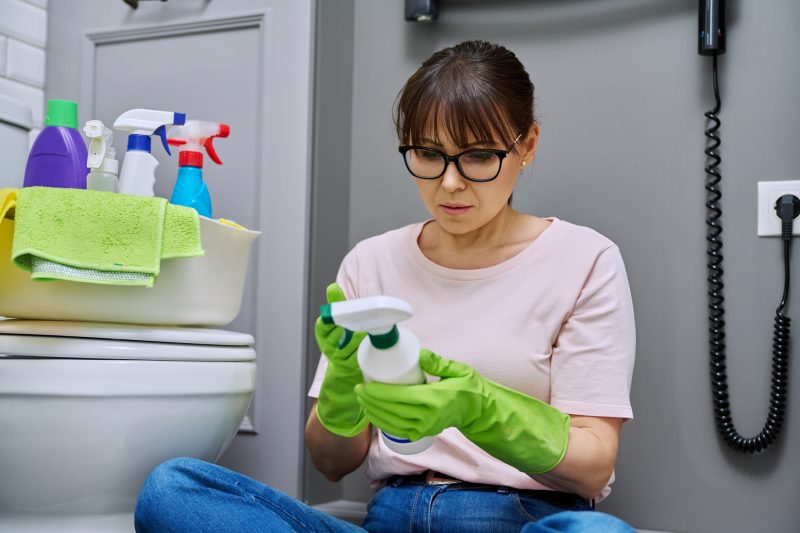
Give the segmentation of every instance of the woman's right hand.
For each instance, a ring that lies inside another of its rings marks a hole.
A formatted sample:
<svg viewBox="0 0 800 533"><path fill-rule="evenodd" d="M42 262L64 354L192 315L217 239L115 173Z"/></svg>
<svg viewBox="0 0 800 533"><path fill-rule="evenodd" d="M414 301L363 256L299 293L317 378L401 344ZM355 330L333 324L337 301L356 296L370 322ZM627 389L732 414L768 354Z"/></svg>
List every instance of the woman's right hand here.
<svg viewBox="0 0 800 533"><path fill-rule="evenodd" d="M315 324L315 335L319 348L329 361L321 387L316 409L317 420L330 432L343 437L353 437L362 432L368 425L363 409L357 400L354 390L354 386L364 382L356 357L357 349L367 333L361 332L352 332L334 324L325 324L319 317ZM328 304L347 300L339 284L334 283L327 286L326 295Z"/></svg>

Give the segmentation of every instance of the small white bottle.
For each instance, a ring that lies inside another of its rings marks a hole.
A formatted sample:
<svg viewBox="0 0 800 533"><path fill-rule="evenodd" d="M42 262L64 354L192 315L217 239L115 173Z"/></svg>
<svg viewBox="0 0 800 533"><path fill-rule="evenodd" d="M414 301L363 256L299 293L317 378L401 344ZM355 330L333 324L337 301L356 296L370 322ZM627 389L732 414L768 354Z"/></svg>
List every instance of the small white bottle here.
<svg viewBox="0 0 800 533"><path fill-rule="evenodd" d="M85 123L84 132L89 139L89 145L87 163L90 172L87 176L87 189L100 191L117 192L118 188L118 182L119 162L115 159L116 153L113 145L113 132L109 129L99 120L91 120Z"/></svg>
<svg viewBox="0 0 800 533"><path fill-rule="evenodd" d="M407 329L395 326L397 323L409 318L414 314L411 306L403 300L387 296L376 296L366 298L343 301L321 306L321 317L324 322L337 324L354 331L366 331L369 335L359 345L357 359L365 381L373 381L391 384L403 384L407 385L420 384L426 381L425 375L419 366L420 343L415 335ZM386 433L380 430L381 437L386 446L398 454L411 455L425 451L434 441L434 437L427 437L414 441Z"/></svg>
<svg viewBox="0 0 800 533"><path fill-rule="evenodd" d="M105 159L100 168L91 170L87 177L87 189L91 190L112 192L116 193L118 190L118 162L114 159ZM116 163L116 165L110 165L106 162Z"/></svg>

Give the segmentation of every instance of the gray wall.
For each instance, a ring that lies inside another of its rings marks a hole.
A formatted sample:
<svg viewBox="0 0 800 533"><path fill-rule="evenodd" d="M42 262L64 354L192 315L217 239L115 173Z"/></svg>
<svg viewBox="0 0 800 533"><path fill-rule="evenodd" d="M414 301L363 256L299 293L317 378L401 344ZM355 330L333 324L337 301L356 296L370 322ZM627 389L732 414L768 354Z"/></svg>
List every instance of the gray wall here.
<svg viewBox="0 0 800 533"><path fill-rule="evenodd" d="M632 398L636 419L624 428L614 493L600 506L641 528L680 531L796 531L797 518L791 504L800 494L800 405L790 396L790 412L779 444L760 456L740 456L728 451L715 434L711 405L707 351L705 279L704 111L712 106L710 60L696 55L696 2L685 0L560 0L514 1L442 0L440 21L428 27L403 22L403 2L391 0L356 0L353 87L350 211L350 243L427 216L396 152L389 110L402 83L431 52L465 39L481 38L504 43L518 54L534 79L542 131L538 159L515 193L516 208L542 216L555 216L600 230L619 244L626 262L637 314L638 348ZM780 298L782 267L778 240L756 238L756 181L800 177L800 109L795 89L800 83L800 34L793 25L800 17L797 0L772 0L768 2L730 2L728 53L721 60L723 140L725 270L730 380L735 420L743 434L759 431L767 409L773 312ZM344 482L344 497L367 497L363 475L358 472ZM788 315L800 316L800 294L796 284ZM800 383L800 368L791 366L792 384Z"/></svg>
<svg viewBox="0 0 800 533"><path fill-rule="evenodd" d="M325 288L335 280L340 262L349 249L348 230L350 207L350 142L353 77L353 48L354 0L324 0L317 4L316 18L313 163L312 169L308 305L306 388L312 383L320 355L313 333L314 322L319 310L319 305L325 301ZM304 465L304 500L313 503L327 502L348 497L342 494L342 485L329 482L314 467L306 449ZM354 482L356 494L364 493L363 478L352 475L362 483ZM306 399L305 414L309 411L313 401Z"/></svg>

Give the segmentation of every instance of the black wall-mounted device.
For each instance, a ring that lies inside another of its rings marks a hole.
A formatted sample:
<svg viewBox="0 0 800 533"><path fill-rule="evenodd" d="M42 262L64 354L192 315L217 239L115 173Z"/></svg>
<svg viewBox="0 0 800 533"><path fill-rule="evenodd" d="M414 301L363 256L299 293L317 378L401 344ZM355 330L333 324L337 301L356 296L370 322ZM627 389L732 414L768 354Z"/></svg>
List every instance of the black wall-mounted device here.
<svg viewBox="0 0 800 533"><path fill-rule="evenodd" d="M405 0L405 20L408 21L429 23L438 18L438 0Z"/></svg>
<svg viewBox="0 0 800 533"><path fill-rule="evenodd" d="M725 23L726 17L725 0L700 0L699 5L698 28L698 53L701 55L716 55L725 53L726 33Z"/></svg>

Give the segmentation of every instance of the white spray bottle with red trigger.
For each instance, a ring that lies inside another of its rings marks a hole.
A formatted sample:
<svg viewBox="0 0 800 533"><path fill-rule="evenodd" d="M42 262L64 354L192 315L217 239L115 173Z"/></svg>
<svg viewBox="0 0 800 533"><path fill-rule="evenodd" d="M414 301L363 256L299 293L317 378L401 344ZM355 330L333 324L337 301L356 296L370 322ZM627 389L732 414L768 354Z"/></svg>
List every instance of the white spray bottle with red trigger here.
<svg viewBox="0 0 800 533"><path fill-rule="evenodd" d="M392 384L404 384L409 385L425 383L425 374L419 366L420 342L410 330L396 326L397 323L409 319L414 313L408 302L389 296L374 296L322 305L320 315L324 323L339 325L352 331L364 331L369 334L359 345L357 359L365 381L373 381ZM434 437L427 437L414 441L380 431L382 439L386 446L396 453L411 455L425 451L434 441Z"/></svg>

